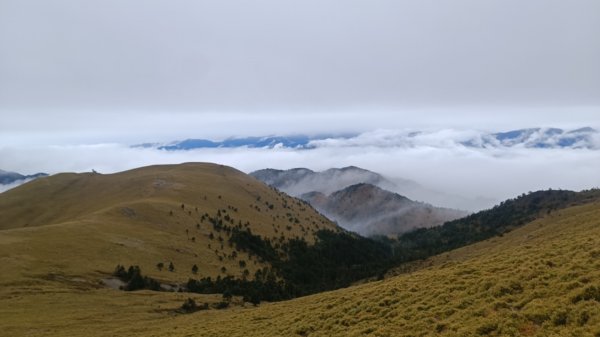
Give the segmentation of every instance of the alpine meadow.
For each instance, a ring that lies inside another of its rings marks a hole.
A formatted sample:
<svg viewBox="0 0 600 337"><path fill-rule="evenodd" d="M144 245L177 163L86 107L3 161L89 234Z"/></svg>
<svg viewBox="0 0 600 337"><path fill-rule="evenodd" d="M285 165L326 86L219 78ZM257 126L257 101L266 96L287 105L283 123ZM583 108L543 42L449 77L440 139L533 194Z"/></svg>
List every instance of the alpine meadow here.
<svg viewBox="0 0 600 337"><path fill-rule="evenodd" d="M220 1L92 0L80 4L69 0L0 0L0 337L142 336L207 337L295 336L450 337L504 336L600 337L600 42L600 2L593 0L457 0L450 2L430 0Z"/></svg>

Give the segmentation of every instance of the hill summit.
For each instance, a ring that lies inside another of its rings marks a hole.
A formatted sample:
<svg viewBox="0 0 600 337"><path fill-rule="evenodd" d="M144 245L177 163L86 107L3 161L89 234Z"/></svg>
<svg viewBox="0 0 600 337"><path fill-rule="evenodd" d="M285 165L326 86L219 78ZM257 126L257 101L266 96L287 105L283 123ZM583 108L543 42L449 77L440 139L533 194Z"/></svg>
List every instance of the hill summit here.
<svg viewBox="0 0 600 337"><path fill-rule="evenodd" d="M229 243L226 229L248 231L280 245L292 239L300 239L313 243L319 230L340 230L335 225L302 201L288 196L233 168L209 163L185 163L187 164L150 166L112 174L84 173L64 173L38 179L0 194L0 243L0 250L12 258L3 266L15 270L33 268L40 274L54 270L59 264L61 272L97 280L100 273L110 273L117 264L137 264L149 275L165 282L184 282L188 277L225 276L243 277L246 268L252 274L269 263L246 252L238 251ZM176 270L166 273L155 268L158 263L173 264ZM194 265L198 267L198 273L191 273Z"/></svg>
<svg viewBox="0 0 600 337"><path fill-rule="evenodd" d="M416 202L398 194L390 192L370 184L361 183L352 185L328 195L318 192L304 194L300 197L308 202L314 207L329 218L338 222L342 227L368 236L375 235L389 235L394 236L417 228L438 226L447 221L454 220L466 216L467 212L457 210L435 207L426 203Z"/></svg>

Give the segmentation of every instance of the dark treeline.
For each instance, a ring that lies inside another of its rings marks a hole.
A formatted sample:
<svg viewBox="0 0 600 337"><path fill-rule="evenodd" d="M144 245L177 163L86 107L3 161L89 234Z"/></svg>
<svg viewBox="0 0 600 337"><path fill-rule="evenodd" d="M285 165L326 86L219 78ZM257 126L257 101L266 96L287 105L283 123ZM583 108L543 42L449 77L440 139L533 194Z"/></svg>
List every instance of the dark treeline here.
<svg viewBox="0 0 600 337"><path fill-rule="evenodd" d="M142 275L141 270L139 266L131 266L127 269L121 265L117 265L113 274L115 276L125 283L125 286L121 287L122 290L128 291L132 291L144 289L159 291L161 290L160 283L153 279Z"/></svg>
<svg viewBox="0 0 600 337"><path fill-rule="evenodd" d="M202 293L231 293L238 296L243 296L245 301L257 303L263 300L278 301L348 286L357 281L384 272L389 265L390 258L389 249L381 243L349 233L321 230L316 233L317 241L312 245L301 239L292 239L280 246L279 251L272 246L270 241L252 233L248 230L236 230L232 230L230 241L239 250L258 256L264 261L270 263L272 267L259 270L255 273L253 280L235 279L231 276L213 279L209 277L198 280L190 279L187 284L188 291Z"/></svg>
<svg viewBox="0 0 600 337"><path fill-rule="evenodd" d="M436 227L419 229L400 235L397 239L391 240L385 238L378 240L391 247L394 253L394 264L398 264L426 258L438 254L497 236L501 235L526 224L543 215L549 214L553 211L571 206L600 200L600 190L594 189L580 192L558 190L552 190L532 192L505 201L491 209L482 211L457 220L451 221Z"/></svg>
<svg viewBox="0 0 600 337"><path fill-rule="evenodd" d="M190 292L206 294L221 293L228 296L242 296L244 301L257 304L263 301L278 301L349 286L354 282L385 272L391 260L388 247L379 242L350 233L321 230L316 233L317 241L312 245L301 239L292 239L275 249L270 241L251 233L249 229L243 230L233 229L231 233L230 241L237 249L259 257L270 264L271 268L258 269L251 280L247 277L237 278L231 276L211 278L189 279L184 288ZM119 264L113 274L127 284L121 289L129 291L144 289L161 291L160 282L142 275L139 266L132 266L127 269Z"/></svg>
<svg viewBox="0 0 600 337"><path fill-rule="evenodd" d="M187 291L199 293L221 293L225 296L242 296L245 301L256 304L262 301L278 301L348 286L359 280L376 277L381 278L389 268L413 261L422 259L493 237L502 235L539 217L565 207L600 200L600 189L578 192L554 190L533 192L503 202L495 207L436 227L416 230L392 239L388 238L368 239L352 233L317 230L315 244L310 244L300 238L281 240L274 244L269 240L252 233L249 227L224 225L218 218L207 217L217 232L226 231L230 245L270 264L271 268L257 270L252 279L247 273L241 279L230 276L213 278L190 279L185 286ZM127 270L119 265L114 273L127 284L123 290L149 289L160 290L160 284L154 280L142 276L138 267L131 267Z"/></svg>
<svg viewBox="0 0 600 337"><path fill-rule="evenodd" d="M222 277L218 275L216 279L208 277L199 280L189 279L186 285L187 291L196 293L207 294L222 293L225 297L232 296L242 296L244 301L252 303L256 305L262 301L278 301L293 298L286 284L283 280L278 280L272 270L265 268L257 271L254 280L241 279L237 279L231 276Z"/></svg>

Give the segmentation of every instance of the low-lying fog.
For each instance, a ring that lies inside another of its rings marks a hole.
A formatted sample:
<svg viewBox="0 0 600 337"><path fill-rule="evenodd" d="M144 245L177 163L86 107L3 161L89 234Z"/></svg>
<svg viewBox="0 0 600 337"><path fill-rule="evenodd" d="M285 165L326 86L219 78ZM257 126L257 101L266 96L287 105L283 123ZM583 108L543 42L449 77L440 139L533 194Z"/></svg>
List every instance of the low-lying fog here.
<svg viewBox="0 0 600 337"><path fill-rule="evenodd" d="M579 190L600 186L600 151L589 149L555 149L507 148L481 149L465 147L455 142L444 141L439 144L429 144L404 146L389 144L380 147L370 139L362 144L343 146L339 144L321 144L316 149L300 150L280 148L270 149L206 149L171 152L153 149L133 148L125 145L111 144L68 146L33 146L14 148L8 147L0 148L0 168L25 174L44 172L51 174L66 171L78 172L95 170L101 173L110 173L142 166L164 163L199 162L214 162L232 166L246 172L264 168L284 169L302 167L319 170L353 165L380 173L389 179L408 179L416 182L429 192L407 196L414 199L440 206L459 208L472 211L492 206L496 202L531 191L550 188Z"/></svg>

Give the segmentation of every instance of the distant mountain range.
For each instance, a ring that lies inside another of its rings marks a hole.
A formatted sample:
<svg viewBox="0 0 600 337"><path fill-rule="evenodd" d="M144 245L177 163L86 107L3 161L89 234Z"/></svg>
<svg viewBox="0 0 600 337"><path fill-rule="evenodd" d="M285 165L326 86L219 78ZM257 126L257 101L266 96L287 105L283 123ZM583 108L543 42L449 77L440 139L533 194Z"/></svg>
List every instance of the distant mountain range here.
<svg viewBox="0 0 600 337"><path fill-rule="evenodd" d="M341 168L332 168L321 172L317 172L304 168L298 168L287 170L265 169L249 173L254 177L282 191L305 200L320 212L338 223L342 227L364 235L397 235L416 228L431 227L468 215L465 211L436 207L425 203L413 201L406 197L387 190L416 190L425 189L414 181L398 179L393 182L377 173L353 166Z"/></svg>
<svg viewBox="0 0 600 337"><path fill-rule="evenodd" d="M345 139L351 136L336 136L328 135L314 136L298 135L296 136L274 136L254 137L232 138L220 141L216 141L205 139L188 139L181 141L175 141L167 144L155 143L147 143L135 145L132 147L151 148L156 148L162 150L174 151L179 150L188 150L204 148L236 148L240 147L257 148L276 148L280 147L287 148L304 149L315 148L309 143L312 141L333 138Z"/></svg>
<svg viewBox="0 0 600 337"><path fill-rule="evenodd" d="M340 168L331 168L321 172L316 172L306 168L295 168L287 170L269 169L258 170L250 173L251 175L267 184L296 197L307 193L316 191L327 195L355 184L362 183L366 183L378 186L387 189L397 189L401 185L404 187L414 187L419 185L417 183L409 180L400 180L396 182L391 181L379 174L371 171L354 166Z"/></svg>
<svg viewBox="0 0 600 337"><path fill-rule="evenodd" d="M381 188L401 195L411 199L445 207L475 211L491 207L499 201L480 197L466 197L442 192L427 188L416 182L408 179L384 177L380 174L354 166L340 168L333 168L320 172L316 172L306 168L295 168L287 170L269 169L264 169L249 173L254 177L288 194L298 197L311 192L318 192L328 195L352 185L363 183L371 184Z"/></svg>
<svg viewBox="0 0 600 337"><path fill-rule="evenodd" d="M18 183L18 182L37 178L42 177L48 175L45 173L38 173L31 175L23 175L15 172L11 172L2 170L0 170L0 185L6 185Z"/></svg>
<svg viewBox="0 0 600 337"><path fill-rule="evenodd" d="M469 147L509 147L522 146L528 148L581 148L598 149L600 145L593 140L599 136L598 130L588 127L568 131L556 128L531 128L491 134L484 134L480 137L461 143Z"/></svg>
<svg viewBox="0 0 600 337"><path fill-rule="evenodd" d="M600 149L600 134L597 130L589 127L570 130L555 128L528 128L495 133L481 132L469 132L467 136L459 136L455 139L449 139L438 131L387 131L380 134L376 132L359 134L329 135L310 136L306 135L231 138L220 141L204 139L189 139L167 143L145 143L132 146L139 148L153 148L170 151L201 149L206 148L268 148L313 149L321 147L334 146L358 146L362 145L390 147L397 146L401 147L432 146L444 146L449 143L470 148L508 148L517 147L547 149L554 148L573 148Z"/></svg>

